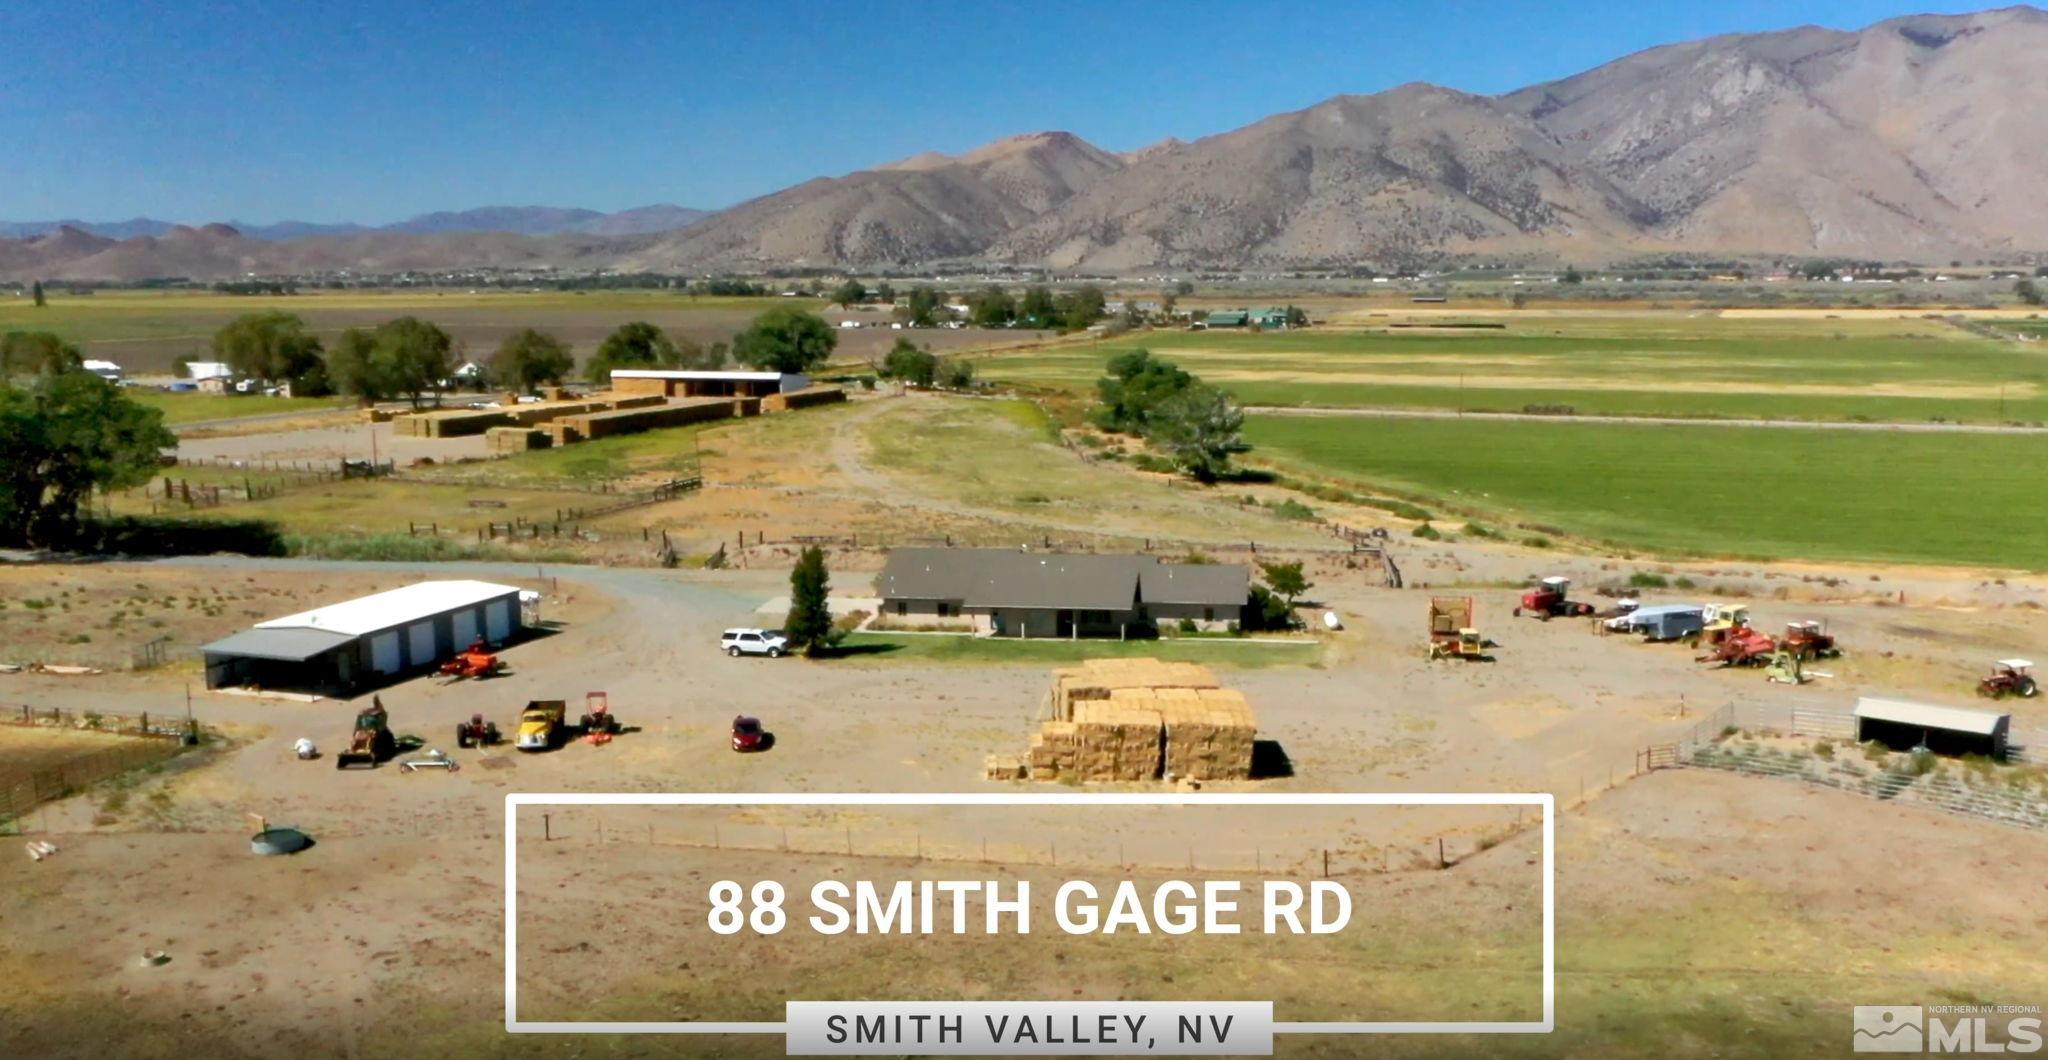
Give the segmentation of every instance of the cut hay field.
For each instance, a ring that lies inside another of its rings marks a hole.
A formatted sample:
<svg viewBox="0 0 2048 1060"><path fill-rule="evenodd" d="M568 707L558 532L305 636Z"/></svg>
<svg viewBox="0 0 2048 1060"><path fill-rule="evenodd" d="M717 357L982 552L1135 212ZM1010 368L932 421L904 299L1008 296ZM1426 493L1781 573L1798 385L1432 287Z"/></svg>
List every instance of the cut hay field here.
<svg viewBox="0 0 2048 1060"><path fill-rule="evenodd" d="M1702 310L1599 315L1424 315L1393 312L1344 325L1285 332L1155 331L1104 342L987 358L979 367L984 378L1072 390L1090 389L1110 355L1143 347L1224 388L1247 405L1394 408L1519 412L1530 406L1565 406L1581 414L1918 422L1939 419L1975 422L2048 422L2048 349L1979 337L1941 321L1920 319L1724 318Z"/></svg>
<svg viewBox="0 0 2048 1060"><path fill-rule="evenodd" d="M1773 558L1893 561L2048 569L2048 540L2033 517L2048 487L2048 441L2039 436L1834 430L1281 416L1251 416L1245 434L1256 448L1254 458L1307 476L1372 484L1448 510L1488 519L1532 523L1622 547L1671 553ZM1444 517L1446 529L1463 520Z"/></svg>

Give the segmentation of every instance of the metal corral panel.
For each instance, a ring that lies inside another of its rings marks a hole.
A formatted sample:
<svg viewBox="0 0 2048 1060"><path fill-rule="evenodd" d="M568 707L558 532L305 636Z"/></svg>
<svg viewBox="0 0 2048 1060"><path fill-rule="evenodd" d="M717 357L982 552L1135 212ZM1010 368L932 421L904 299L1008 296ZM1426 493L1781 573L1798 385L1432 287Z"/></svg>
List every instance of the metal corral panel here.
<svg viewBox="0 0 2048 1060"><path fill-rule="evenodd" d="M1869 697L1859 698L1853 713L1856 718L1917 727L1967 733L1980 736L1994 736L2009 729L2010 714L1962 708Z"/></svg>

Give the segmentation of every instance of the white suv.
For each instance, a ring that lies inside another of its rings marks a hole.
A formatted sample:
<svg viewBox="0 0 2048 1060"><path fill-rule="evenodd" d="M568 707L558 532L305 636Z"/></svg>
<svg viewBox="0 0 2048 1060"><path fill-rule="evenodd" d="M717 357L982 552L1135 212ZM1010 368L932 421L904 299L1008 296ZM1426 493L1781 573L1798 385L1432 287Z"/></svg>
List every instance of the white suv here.
<svg viewBox="0 0 2048 1060"><path fill-rule="evenodd" d="M788 638L781 632L749 628L727 629L722 636L720 644L729 656L737 657L745 654L764 655L774 659L786 653L788 646Z"/></svg>

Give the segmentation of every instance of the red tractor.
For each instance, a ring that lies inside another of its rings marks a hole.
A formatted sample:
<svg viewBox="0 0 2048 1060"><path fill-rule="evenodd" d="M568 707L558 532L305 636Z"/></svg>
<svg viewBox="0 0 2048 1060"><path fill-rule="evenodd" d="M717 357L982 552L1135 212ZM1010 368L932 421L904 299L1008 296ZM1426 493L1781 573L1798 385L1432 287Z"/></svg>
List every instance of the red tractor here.
<svg viewBox="0 0 2048 1060"><path fill-rule="evenodd" d="M495 723L485 720L482 714L476 713L467 722L459 723L456 729L456 743L459 748L486 747L499 743L502 735Z"/></svg>
<svg viewBox="0 0 2048 1060"><path fill-rule="evenodd" d="M2012 696L2031 698L2039 694L2036 680L2029 671L2034 664L2026 659L2005 659L1996 661L1991 674L1980 681L1978 688L1978 695L1996 699Z"/></svg>
<svg viewBox="0 0 2048 1060"><path fill-rule="evenodd" d="M620 721L609 712L608 693L600 690L586 693L586 708L579 721L580 729L586 741L594 745L606 744L621 731Z"/></svg>
<svg viewBox="0 0 2048 1060"><path fill-rule="evenodd" d="M1826 632L1825 626L1820 621L1808 620L1788 623L1785 634L1781 641L1782 648L1801 660L1836 657L1841 653L1833 635Z"/></svg>
<svg viewBox="0 0 2048 1060"><path fill-rule="evenodd" d="M1513 610L1516 617L1529 614L1544 620L1557 616L1579 617L1592 615L1596 609L1591 604L1573 601L1568 598L1569 578L1553 576L1543 578L1539 584L1522 595L1520 605Z"/></svg>

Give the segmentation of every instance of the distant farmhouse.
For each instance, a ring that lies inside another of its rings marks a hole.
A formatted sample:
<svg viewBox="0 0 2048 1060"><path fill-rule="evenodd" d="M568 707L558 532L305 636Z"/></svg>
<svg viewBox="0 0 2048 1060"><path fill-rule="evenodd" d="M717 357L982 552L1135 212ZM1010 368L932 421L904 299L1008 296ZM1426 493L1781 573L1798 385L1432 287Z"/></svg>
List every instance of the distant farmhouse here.
<svg viewBox="0 0 2048 1060"><path fill-rule="evenodd" d="M1219 310L1208 312L1200 322L1203 328L1256 328L1262 330L1279 330L1289 327L1289 314L1286 308L1258 308L1253 309Z"/></svg>
<svg viewBox="0 0 2048 1060"><path fill-rule="evenodd" d="M1159 626L1189 621L1202 630L1221 630L1240 620L1249 593L1249 575L1245 566L1229 564L1177 564L1138 554L1059 554L1000 549L904 548L892 550L876 583L883 621L959 627L982 635L1027 638L1126 637L1149 634Z"/></svg>

